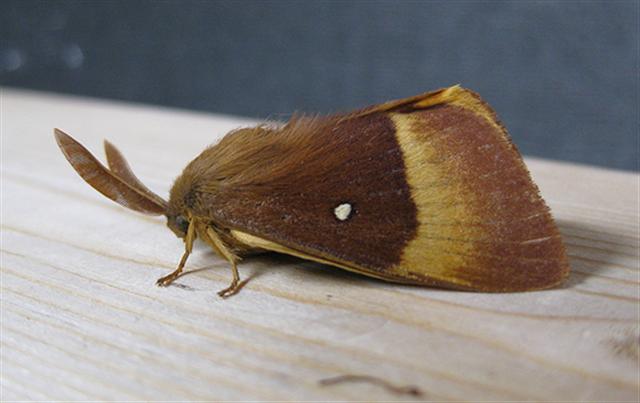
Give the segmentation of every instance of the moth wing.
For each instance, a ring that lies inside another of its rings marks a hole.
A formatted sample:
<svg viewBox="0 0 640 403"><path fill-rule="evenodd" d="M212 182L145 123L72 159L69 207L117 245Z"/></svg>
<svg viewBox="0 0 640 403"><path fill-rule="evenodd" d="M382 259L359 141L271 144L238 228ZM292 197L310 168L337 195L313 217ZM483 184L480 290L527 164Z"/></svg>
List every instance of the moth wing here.
<svg viewBox="0 0 640 403"><path fill-rule="evenodd" d="M201 208L242 242L252 246L307 258L391 281L485 291L514 291L547 288L561 282L568 274L568 264L560 235L518 152L492 110L475 94L458 86L376 106L348 115L322 119L301 119L290 123L281 130L243 139L241 135L226 140L240 148L253 150L233 159L238 176L231 175L213 191L204 191ZM348 204L348 215L335 209Z"/></svg>
<svg viewBox="0 0 640 403"><path fill-rule="evenodd" d="M374 277L387 280L393 280L397 282L403 282L401 278L395 278L386 273L379 274L374 271L358 267L351 262L338 262L335 257L321 257L318 252L310 254L302 251L300 247L297 249L288 247L273 241L236 230L231 230L232 236L243 243L254 248L281 253L333 266Z"/></svg>

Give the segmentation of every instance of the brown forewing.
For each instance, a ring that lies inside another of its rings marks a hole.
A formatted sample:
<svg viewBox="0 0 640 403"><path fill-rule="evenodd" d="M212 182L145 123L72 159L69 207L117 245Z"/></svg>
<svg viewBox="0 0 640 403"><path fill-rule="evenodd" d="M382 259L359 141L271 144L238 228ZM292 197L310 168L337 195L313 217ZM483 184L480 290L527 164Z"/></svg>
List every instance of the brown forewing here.
<svg viewBox="0 0 640 403"><path fill-rule="evenodd" d="M295 120L281 131L267 131L254 135L238 133L226 141L235 142L234 147L253 147L263 152L244 153L242 163L229 162L238 172L227 171L224 178L216 188L201 185L192 207L197 215L212 217L220 225L246 232L312 255L349 262L358 267L384 275L385 270L399 263L403 247L416 235L416 210L405 178L403 158L395 137L394 125L384 113L375 114L341 121L335 118L323 118ZM351 215L344 221L338 220L333 210L342 203L349 203L352 207ZM209 158L229 158L215 150L215 145Z"/></svg>

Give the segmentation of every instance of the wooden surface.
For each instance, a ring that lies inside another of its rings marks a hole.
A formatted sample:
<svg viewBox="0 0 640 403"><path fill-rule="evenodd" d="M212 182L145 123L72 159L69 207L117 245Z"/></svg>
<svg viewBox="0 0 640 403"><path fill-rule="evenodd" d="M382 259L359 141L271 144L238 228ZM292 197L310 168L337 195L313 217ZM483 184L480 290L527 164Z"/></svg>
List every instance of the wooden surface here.
<svg viewBox="0 0 640 403"><path fill-rule="evenodd" d="M219 116L2 89L1 100L2 253L1 258L1 399L78 400L418 400L414 397L394 394L377 385L357 382L321 387L318 380L344 374L360 374L380 377L399 385L417 385L425 394L423 400L491 400L637 401L639 397L639 256L638 175L533 159L526 160L562 230L571 260L572 274L563 288L539 292L508 294L467 293L389 284L289 257L270 255L245 260L240 267L241 276L252 279L239 295L223 301L214 293L228 284L231 275L227 264L201 245L187 264L191 272L166 289L154 286L155 280L173 269L183 250L182 244L165 226L164 219L147 217L123 209L88 187L72 170L55 145L52 127L66 129L102 159L102 138L108 138L123 151L142 180L161 195L166 195L174 177L204 146L247 121Z"/></svg>

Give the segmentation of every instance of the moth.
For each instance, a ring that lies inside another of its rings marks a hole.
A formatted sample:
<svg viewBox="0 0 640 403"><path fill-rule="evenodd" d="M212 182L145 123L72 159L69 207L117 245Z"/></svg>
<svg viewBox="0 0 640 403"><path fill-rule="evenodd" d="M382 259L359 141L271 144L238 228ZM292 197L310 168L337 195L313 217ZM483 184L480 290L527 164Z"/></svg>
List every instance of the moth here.
<svg viewBox="0 0 640 403"><path fill-rule="evenodd" d="M287 124L235 129L190 162L172 186L168 202L147 188L133 173L123 155L109 142L104 143L109 168L102 165L90 152L63 131L55 129L56 141L69 162L86 182L107 197L128 208L149 215L165 215L168 227L185 242L185 250L175 270L156 282L165 287L181 274L196 238L201 239L230 264L233 278L229 286L217 293L224 298L239 291L238 261L247 255L267 251L287 254L392 282L486 292L509 292L543 289L559 285L568 274L569 267L561 236L515 145L492 109L477 94L458 85L345 113L323 116L294 115Z"/></svg>

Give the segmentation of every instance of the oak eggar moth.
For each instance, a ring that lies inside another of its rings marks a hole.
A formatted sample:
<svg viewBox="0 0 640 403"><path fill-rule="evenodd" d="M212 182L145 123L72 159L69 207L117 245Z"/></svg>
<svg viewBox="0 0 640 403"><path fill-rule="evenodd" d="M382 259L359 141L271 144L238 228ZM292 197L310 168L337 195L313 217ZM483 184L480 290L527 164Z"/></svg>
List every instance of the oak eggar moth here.
<svg viewBox="0 0 640 403"><path fill-rule="evenodd" d="M234 130L189 163L172 187L168 202L151 191L135 177L121 153L110 143L105 143L109 168L104 167L85 148L59 129L54 130L57 142L72 166L95 189L124 206L147 214L166 215L169 228L185 242L185 252L175 272L158 280L159 285L169 285L182 271L195 239L200 238L231 264L233 276L230 286L218 293L225 298L239 290L238 262L241 257L263 250L289 254L393 282L488 292L526 291L554 287L567 277L569 266L560 234L519 153L492 109L474 92L456 86L374 106L350 113L319 117L296 116L281 126L262 126Z"/></svg>

